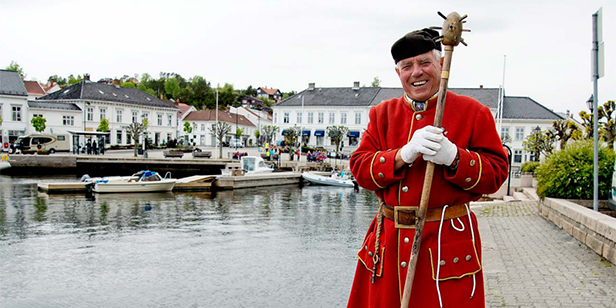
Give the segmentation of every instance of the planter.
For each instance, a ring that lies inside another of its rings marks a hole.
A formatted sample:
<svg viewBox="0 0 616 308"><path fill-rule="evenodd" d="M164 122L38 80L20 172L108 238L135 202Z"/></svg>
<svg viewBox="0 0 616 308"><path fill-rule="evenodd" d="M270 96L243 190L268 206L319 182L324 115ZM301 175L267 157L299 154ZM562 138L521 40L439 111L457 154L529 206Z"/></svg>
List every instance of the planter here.
<svg viewBox="0 0 616 308"><path fill-rule="evenodd" d="M522 187L532 187L533 177L534 179L534 173L528 172L523 172L521 176L521 180L520 185Z"/></svg>

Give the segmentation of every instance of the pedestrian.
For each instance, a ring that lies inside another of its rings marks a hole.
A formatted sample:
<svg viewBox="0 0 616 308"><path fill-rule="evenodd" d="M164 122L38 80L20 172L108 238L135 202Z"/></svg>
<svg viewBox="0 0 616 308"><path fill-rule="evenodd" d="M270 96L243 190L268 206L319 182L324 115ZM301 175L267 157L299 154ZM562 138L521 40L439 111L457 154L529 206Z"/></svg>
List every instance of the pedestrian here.
<svg viewBox="0 0 616 308"><path fill-rule="evenodd" d="M98 153L98 149L96 140L94 140L92 144L92 150L94 155L97 155Z"/></svg>
<svg viewBox="0 0 616 308"><path fill-rule="evenodd" d="M86 147L87 155L91 155L92 151L92 146L91 139L88 139L86 145Z"/></svg>
<svg viewBox="0 0 616 308"><path fill-rule="evenodd" d="M358 147L351 157L350 166L357 183L364 188L375 192L379 199L378 211L369 228L358 254L358 261L348 307L400 307L415 231L415 214L420 202L427 161L435 164L431 190L409 307L485 307L484 284L481 263L481 244L475 215L470 211L468 203L497 190L507 178L507 155L502 146L489 108L472 98L447 92L441 129L433 126L442 67L441 46L438 32L427 28L408 33L393 44L391 51L404 92L403 96L385 101L370 109L368 126Z"/></svg>

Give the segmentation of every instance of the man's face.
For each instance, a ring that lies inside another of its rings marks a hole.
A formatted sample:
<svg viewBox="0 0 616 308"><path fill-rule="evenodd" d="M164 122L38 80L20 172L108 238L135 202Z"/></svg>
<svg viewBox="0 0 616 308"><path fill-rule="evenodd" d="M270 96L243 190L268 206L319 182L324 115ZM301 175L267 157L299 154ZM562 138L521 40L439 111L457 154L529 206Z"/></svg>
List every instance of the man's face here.
<svg viewBox="0 0 616 308"><path fill-rule="evenodd" d="M430 51L423 54L401 60L396 67L396 71L401 81L405 93L412 99L416 101L424 101L428 99L437 92L440 84L441 66L440 60L435 57L433 51Z"/></svg>

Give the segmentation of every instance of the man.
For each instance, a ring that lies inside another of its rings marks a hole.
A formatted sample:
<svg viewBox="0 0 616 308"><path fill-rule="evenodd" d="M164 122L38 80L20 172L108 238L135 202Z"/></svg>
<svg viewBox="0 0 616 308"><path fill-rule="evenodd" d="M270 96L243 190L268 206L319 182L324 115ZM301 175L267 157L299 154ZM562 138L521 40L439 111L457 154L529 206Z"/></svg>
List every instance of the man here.
<svg viewBox="0 0 616 308"><path fill-rule="evenodd" d="M405 94L401 97L382 102L370 110L370 121L357 150L353 153L350 163L352 173L360 186L373 191L380 199L379 210L368 231L357 257L359 258L348 307L400 307L415 230L415 207L419 206L427 161L435 163L434 175L410 303L410 307L485 307L481 261L481 245L475 216L468 207L468 203L497 190L507 177L507 157L495 128L494 120L488 107L471 98L447 92L442 128L433 127L442 66L440 43L434 41L439 33L428 28L409 33L393 44L391 51Z"/></svg>

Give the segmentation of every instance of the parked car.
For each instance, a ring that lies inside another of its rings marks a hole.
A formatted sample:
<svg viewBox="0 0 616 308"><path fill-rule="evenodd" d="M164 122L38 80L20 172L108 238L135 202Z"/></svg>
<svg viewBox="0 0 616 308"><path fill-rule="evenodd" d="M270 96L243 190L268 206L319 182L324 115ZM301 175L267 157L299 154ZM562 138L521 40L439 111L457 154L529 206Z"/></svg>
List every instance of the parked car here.
<svg viewBox="0 0 616 308"><path fill-rule="evenodd" d="M20 136L16 142L10 146L9 153L15 153L22 152L26 150L35 150L39 149L47 150L52 154L56 152L61 151L68 152L70 149L70 145L68 135L60 134L29 134L24 136Z"/></svg>
<svg viewBox="0 0 616 308"><path fill-rule="evenodd" d="M230 141L230 145L228 145L232 148L243 148L244 146L243 142L239 140L232 140L234 141Z"/></svg>

